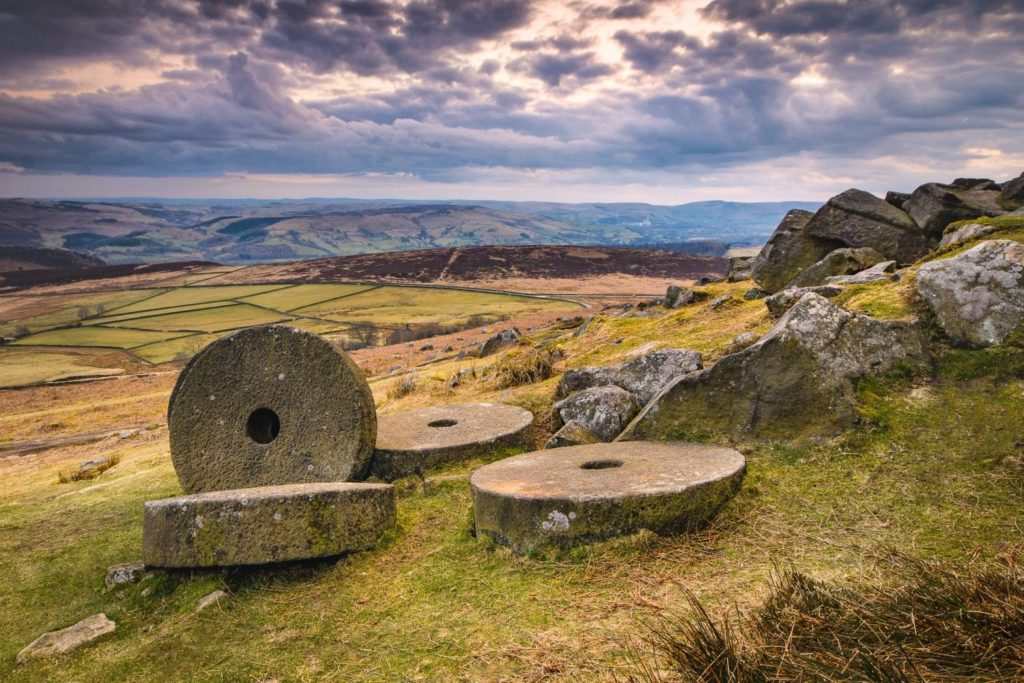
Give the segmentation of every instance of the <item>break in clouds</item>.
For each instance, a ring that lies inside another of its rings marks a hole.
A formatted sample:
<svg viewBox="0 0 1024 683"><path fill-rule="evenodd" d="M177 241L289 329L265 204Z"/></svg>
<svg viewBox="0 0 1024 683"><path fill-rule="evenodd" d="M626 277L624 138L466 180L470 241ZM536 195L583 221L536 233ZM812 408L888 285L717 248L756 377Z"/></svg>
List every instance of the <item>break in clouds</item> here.
<svg viewBox="0 0 1024 683"><path fill-rule="evenodd" d="M524 0L309 1L263 0L83 0L77 3L14 0L0 8L0 189L6 177L57 174L147 177L241 174L399 174L432 182L471 184L478 178L510 182L535 174L605 185L667 178L681 185L712 180L724 186L756 185L783 167L789 175L786 194L806 197L856 184L899 187L965 172L1009 177L1024 169L1024 3L1019 0L715 0L711 2L528 2Z"/></svg>

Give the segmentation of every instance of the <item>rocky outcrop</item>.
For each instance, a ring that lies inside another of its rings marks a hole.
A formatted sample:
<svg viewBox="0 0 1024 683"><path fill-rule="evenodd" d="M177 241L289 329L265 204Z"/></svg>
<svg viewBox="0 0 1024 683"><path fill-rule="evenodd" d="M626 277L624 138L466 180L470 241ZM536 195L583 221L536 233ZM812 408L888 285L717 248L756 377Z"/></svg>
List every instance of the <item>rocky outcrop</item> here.
<svg viewBox="0 0 1024 683"><path fill-rule="evenodd" d="M557 390L557 396L563 397L588 388L602 386L615 386L634 394L641 404L645 404L659 392L662 387L678 376L699 370L703 367L701 354L695 351L683 349L663 349L647 352L620 365L607 367L590 367L565 371Z"/></svg>
<svg viewBox="0 0 1024 683"><path fill-rule="evenodd" d="M906 202L909 200L911 195L907 193L892 191L888 191L885 196L885 201L890 204L902 210Z"/></svg>
<svg viewBox="0 0 1024 683"><path fill-rule="evenodd" d="M899 276L895 271L897 265L895 261L882 261L869 268L850 275L837 276L829 277L826 282L829 284L842 286L849 285L867 284L877 282L891 281L898 280Z"/></svg>
<svg viewBox="0 0 1024 683"><path fill-rule="evenodd" d="M727 282L736 282L751 279L752 275L752 267L755 257L734 257L729 259L729 269L727 277Z"/></svg>
<svg viewBox="0 0 1024 683"><path fill-rule="evenodd" d="M1000 185L991 179L977 178L957 178L949 184L954 188L964 190L989 190L1000 191Z"/></svg>
<svg viewBox="0 0 1024 683"><path fill-rule="evenodd" d="M1000 204L1007 209L1015 209L1024 207L1024 172L1020 176L1003 184L999 199Z"/></svg>
<svg viewBox="0 0 1024 683"><path fill-rule="evenodd" d="M807 293L813 293L826 298L833 298L843 291L841 287L834 285L823 285L823 286L804 288L788 288L765 299L765 304L772 318L780 318Z"/></svg>
<svg viewBox="0 0 1024 683"><path fill-rule="evenodd" d="M596 443L601 442L595 435L579 423L573 420L562 426L544 445L544 449L558 448Z"/></svg>
<svg viewBox="0 0 1024 683"><path fill-rule="evenodd" d="M739 353L726 356L709 369L682 377L653 399L619 439L684 439L703 434L749 432L792 437L802 432L835 429L854 421L854 379L893 370L898 364L924 365L928 357L924 335L915 323L882 321L849 312L810 292L804 295L759 342Z"/></svg>
<svg viewBox="0 0 1024 683"><path fill-rule="evenodd" d="M633 394L617 386L598 386L579 391L555 404L554 408L563 423L575 422L602 441L608 442L616 438L638 411L640 406Z"/></svg>
<svg viewBox="0 0 1024 683"><path fill-rule="evenodd" d="M116 623L108 618L106 614L100 613L86 618L73 625L61 630L44 633L20 651L17 655L16 660L19 665L31 659L49 657L70 652L112 633L116 630Z"/></svg>
<svg viewBox="0 0 1024 683"><path fill-rule="evenodd" d="M686 287L678 285L670 285L667 289L664 304L667 308L676 309L707 298L707 293L696 291Z"/></svg>
<svg viewBox="0 0 1024 683"><path fill-rule="evenodd" d="M487 339L480 347L479 356L484 357L491 355L504 348L517 344L521 338L521 334L517 328L510 328L499 332Z"/></svg>
<svg viewBox="0 0 1024 683"><path fill-rule="evenodd" d="M791 210L785 216L767 243L752 263L751 270L752 277L759 287L770 293L780 291L799 273L842 245L838 241L814 239L807 234L806 227L815 214L800 210Z"/></svg>
<svg viewBox="0 0 1024 683"><path fill-rule="evenodd" d="M997 190L971 189L936 183L928 183L916 189L903 207L920 228L932 239L939 240L948 224L961 220L976 218L983 216L996 216L1006 212L999 205L1000 194Z"/></svg>
<svg viewBox="0 0 1024 683"><path fill-rule="evenodd" d="M1024 245L1010 240L994 240L984 242L955 257L926 264L919 270L916 282L917 290L933 311L938 322L949 337L957 343L978 347L983 347L1001 343L1024 322Z"/></svg>
<svg viewBox="0 0 1024 683"><path fill-rule="evenodd" d="M850 189L832 198L814 215L805 228L806 234L816 239L837 241L848 247L871 247L888 259L895 260L902 264L909 264L928 253L932 246L932 241L907 213L869 193L856 189Z"/></svg>
<svg viewBox="0 0 1024 683"><path fill-rule="evenodd" d="M942 239L939 246L940 249L949 249L985 236L993 233L998 230L998 226L979 224L981 223L971 223L952 229L952 225L947 230Z"/></svg>
<svg viewBox="0 0 1024 683"><path fill-rule="evenodd" d="M857 273L885 260L881 254L872 248L868 247L860 248L843 248L832 251L823 258L803 271L790 282L788 287L811 287L821 285L828 281L830 277L848 275Z"/></svg>

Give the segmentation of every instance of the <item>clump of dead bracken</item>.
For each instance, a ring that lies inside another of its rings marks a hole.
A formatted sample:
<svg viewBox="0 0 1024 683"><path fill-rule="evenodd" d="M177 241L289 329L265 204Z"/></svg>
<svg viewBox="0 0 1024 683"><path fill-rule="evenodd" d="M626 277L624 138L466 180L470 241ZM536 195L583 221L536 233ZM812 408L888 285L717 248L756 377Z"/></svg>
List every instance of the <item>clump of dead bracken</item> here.
<svg viewBox="0 0 1024 683"><path fill-rule="evenodd" d="M1019 550L993 561L972 560L961 564L922 561L891 552L881 561L884 578L880 583L864 580L836 583L820 581L792 569L774 571L768 596L760 607L747 615L734 614L715 619L693 595L687 611L660 617L646 623L644 646L634 651L635 673L627 680L756 683L771 681L966 681L1024 681L1024 573L1018 563Z"/></svg>

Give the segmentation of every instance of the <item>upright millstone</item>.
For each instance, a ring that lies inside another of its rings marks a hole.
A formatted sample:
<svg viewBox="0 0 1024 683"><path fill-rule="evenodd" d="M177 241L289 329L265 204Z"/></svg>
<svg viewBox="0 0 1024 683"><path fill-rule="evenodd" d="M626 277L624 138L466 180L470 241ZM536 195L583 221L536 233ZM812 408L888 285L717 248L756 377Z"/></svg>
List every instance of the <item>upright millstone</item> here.
<svg viewBox="0 0 1024 683"><path fill-rule="evenodd" d="M376 438L376 415L373 397L360 369L341 351L317 335L281 325L246 329L216 341L197 354L181 373L169 402L168 417L172 461L184 491L195 493L269 485L360 480L366 477Z"/></svg>
<svg viewBox="0 0 1024 683"><path fill-rule="evenodd" d="M660 533L692 529L710 520L739 487L745 470L745 458L733 449L686 443L620 442L576 446L535 452L505 459L477 469L470 478L477 536L487 536L521 554L545 547L563 547L628 534L644 529Z"/></svg>

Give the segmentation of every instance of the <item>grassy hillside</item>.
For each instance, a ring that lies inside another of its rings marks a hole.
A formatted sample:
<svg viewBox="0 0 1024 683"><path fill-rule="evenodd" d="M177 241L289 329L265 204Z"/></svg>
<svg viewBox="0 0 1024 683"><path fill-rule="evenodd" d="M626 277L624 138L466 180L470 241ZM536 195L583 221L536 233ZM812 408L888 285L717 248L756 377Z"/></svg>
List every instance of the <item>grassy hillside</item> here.
<svg viewBox="0 0 1024 683"><path fill-rule="evenodd" d="M11 680L407 681L412 680L621 680L638 673L635 662L650 620L689 609L694 596L715 615L753 609L770 593L772 572L789 566L817 580L887 586L892 548L917 558L963 561L1013 555L1021 548L1024 484L1024 348L1014 345L979 351L943 347L940 341L933 373L866 380L858 388L859 425L835 438L798 440L725 439L747 454L749 469L743 488L708 528L696 534L664 537L643 534L558 554L519 558L470 536L468 474L476 465L509 454L489 452L479 460L399 482L399 527L379 548L340 559L271 569L168 573L119 591L103 591L105 567L140 557L140 506L144 500L179 493L168 455L162 412L171 379L136 389L144 401L106 404L96 395L69 394L59 408L23 393L18 401L1 394L6 419L19 424L59 422L67 429L128 420L149 426L139 436L102 444L102 452L120 456L122 462L97 481L58 484L58 474L97 449L74 449L0 465L9 484L0 495L0 568L8 579L0 588L0 670ZM501 363L529 364L535 354L558 349L565 355L555 370L618 361L635 351L662 346L693 348L714 361L737 333L770 328L763 302L742 300L749 282L707 286L712 297L730 294L735 301L716 310L701 302L681 309L598 315L582 335L553 327L533 333L527 345L490 358L443 362L416 370L416 390L401 397L391 390L398 377L371 383L381 411L448 402L500 400L530 408L539 417L533 443L544 440L557 377L502 389L493 369ZM115 636L69 657L15 668L14 653L42 631L66 625L100 610L119 622ZM920 311L907 281L853 289L840 301L853 308L895 318ZM197 615L198 598L219 587L231 593L229 599ZM452 390L445 385L451 374L473 368L477 374Z"/></svg>

